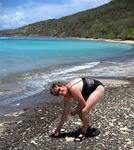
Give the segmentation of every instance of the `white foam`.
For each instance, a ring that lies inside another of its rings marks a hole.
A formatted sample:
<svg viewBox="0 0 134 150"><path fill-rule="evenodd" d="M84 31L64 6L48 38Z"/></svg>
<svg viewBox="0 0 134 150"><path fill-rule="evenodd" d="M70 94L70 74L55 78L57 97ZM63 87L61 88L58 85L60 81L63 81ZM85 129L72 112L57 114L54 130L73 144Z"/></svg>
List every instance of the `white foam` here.
<svg viewBox="0 0 134 150"><path fill-rule="evenodd" d="M48 84L56 80L68 80L82 75L82 73L78 74L80 73L77 74L77 71L86 69L88 70L86 74L87 77L89 72L90 76L129 76L133 74L134 76L134 61L132 61L127 63L121 62L105 62L106 64L99 65L100 63L101 62L96 62L84 63L86 64L76 66L57 69L53 70L53 72L48 73L36 74L33 76L28 77L28 75L24 80L22 86L22 88L18 88L23 90L21 92L20 90L16 97L10 97L10 99L8 99L8 102L14 102L22 99L33 95L38 93L42 91L46 88L48 88ZM85 76L85 71L84 74Z"/></svg>
<svg viewBox="0 0 134 150"><path fill-rule="evenodd" d="M110 63L112 64L108 66L104 66L99 68L93 68L91 73L90 74L97 76L114 76L112 77L116 76L121 77L121 76L128 77L134 76L134 62L132 61L131 62L127 62L123 63L125 62L120 63L122 62Z"/></svg>
<svg viewBox="0 0 134 150"><path fill-rule="evenodd" d="M50 83L55 80L66 80L73 77L74 76L69 74L77 71L86 69L91 68L99 64L101 62L89 62L91 63L86 63L82 65L64 68L63 69L53 70L53 72L49 74L44 74L40 75L36 74L34 76L26 77L23 82L22 84L22 88L18 88L23 90L21 91L17 91L19 92L15 97L11 97L6 100L6 103L15 102L24 98L26 98L33 95L38 93L44 90L48 85Z"/></svg>
<svg viewBox="0 0 134 150"><path fill-rule="evenodd" d="M57 69L59 70L51 74L52 75L59 75L68 73L77 71L86 69L91 68L99 64L101 62L89 62L91 63L86 63L83 65L76 66L65 69Z"/></svg>
<svg viewBox="0 0 134 150"><path fill-rule="evenodd" d="M8 37L0 37L0 39L8 39Z"/></svg>

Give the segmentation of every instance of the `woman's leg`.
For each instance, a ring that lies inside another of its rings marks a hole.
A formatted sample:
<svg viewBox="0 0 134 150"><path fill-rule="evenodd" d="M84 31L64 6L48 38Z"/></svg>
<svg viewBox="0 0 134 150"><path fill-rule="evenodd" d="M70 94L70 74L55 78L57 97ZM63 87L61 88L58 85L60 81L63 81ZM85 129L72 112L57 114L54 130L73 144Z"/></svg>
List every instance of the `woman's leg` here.
<svg viewBox="0 0 134 150"><path fill-rule="evenodd" d="M79 117L81 120L82 122L82 111L80 111L77 113Z"/></svg>
<svg viewBox="0 0 134 150"><path fill-rule="evenodd" d="M83 127L82 131L85 133L87 132L87 128L89 127L89 113L95 104L103 98L105 90L103 86L101 85L99 86L98 86L94 92L90 95L86 101L86 106L83 108L81 116L82 117Z"/></svg>

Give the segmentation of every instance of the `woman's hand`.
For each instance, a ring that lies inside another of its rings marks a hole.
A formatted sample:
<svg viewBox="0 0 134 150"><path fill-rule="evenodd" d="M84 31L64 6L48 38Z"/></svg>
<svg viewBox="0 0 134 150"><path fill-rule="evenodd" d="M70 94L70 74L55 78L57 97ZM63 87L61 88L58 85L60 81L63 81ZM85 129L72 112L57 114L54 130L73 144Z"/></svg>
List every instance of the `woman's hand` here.
<svg viewBox="0 0 134 150"><path fill-rule="evenodd" d="M58 136L60 135L61 129L60 129L57 127L55 131L55 136L59 137Z"/></svg>

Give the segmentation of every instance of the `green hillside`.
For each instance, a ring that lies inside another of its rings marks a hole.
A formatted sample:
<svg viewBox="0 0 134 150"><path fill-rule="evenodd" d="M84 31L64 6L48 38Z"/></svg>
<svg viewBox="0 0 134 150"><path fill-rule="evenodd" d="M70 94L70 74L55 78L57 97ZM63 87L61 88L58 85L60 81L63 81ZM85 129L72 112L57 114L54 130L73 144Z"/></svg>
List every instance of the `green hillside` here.
<svg viewBox="0 0 134 150"><path fill-rule="evenodd" d="M1 31L0 34L5 35L22 35L39 36L60 37L76 37L97 38L102 38L121 39L134 40L134 0L114 0L109 3L100 7L93 9L88 10L72 15L68 16L58 19L53 19L45 21L43 21L32 24L13 30Z"/></svg>

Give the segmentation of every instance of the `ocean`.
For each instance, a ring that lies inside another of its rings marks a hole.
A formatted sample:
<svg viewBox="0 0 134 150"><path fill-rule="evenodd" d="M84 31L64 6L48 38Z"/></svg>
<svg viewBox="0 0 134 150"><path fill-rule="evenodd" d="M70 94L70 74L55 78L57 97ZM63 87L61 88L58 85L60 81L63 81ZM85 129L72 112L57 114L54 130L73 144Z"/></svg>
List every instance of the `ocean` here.
<svg viewBox="0 0 134 150"><path fill-rule="evenodd" d="M56 81L61 80L66 82L71 79L78 77L87 76L93 78L103 78L107 77L109 78L113 78L134 77L134 44L126 44L116 43L101 41L90 40L70 39L54 38L20 37L0 37L0 106L10 105L13 103L17 103L23 101L24 99L44 91L48 91L50 85L52 81Z"/></svg>

